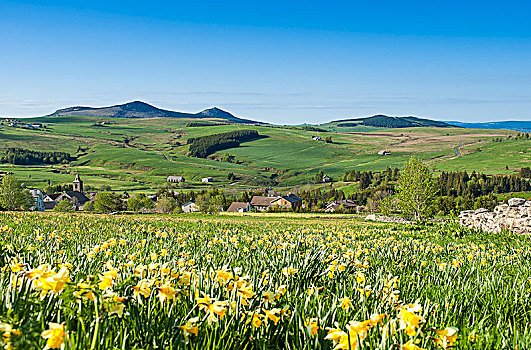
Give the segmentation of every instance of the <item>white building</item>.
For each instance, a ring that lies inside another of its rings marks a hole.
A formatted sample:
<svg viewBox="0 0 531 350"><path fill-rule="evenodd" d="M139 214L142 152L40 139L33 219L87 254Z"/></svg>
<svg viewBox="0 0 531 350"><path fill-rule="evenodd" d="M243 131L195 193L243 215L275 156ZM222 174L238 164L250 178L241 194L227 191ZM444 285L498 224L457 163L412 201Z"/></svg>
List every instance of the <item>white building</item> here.
<svg viewBox="0 0 531 350"><path fill-rule="evenodd" d="M211 177L204 177L203 179L202 177L202 182L204 183L213 182L213 178Z"/></svg>
<svg viewBox="0 0 531 350"><path fill-rule="evenodd" d="M31 190L30 191L35 203L33 207L31 207L31 210L38 211L43 211L45 210L44 199L44 194L41 190L35 189Z"/></svg>
<svg viewBox="0 0 531 350"><path fill-rule="evenodd" d="M185 181L184 177L180 176L168 176L167 178L167 182L171 182L176 183L185 182Z"/></svg>
<svg viewBox="0 0 531 350"><path fill-rule="evenodd" d="M190 201L185 203L184 203L181 207L184 213L188 213L199 212L200 210L200 209L194 202Z"/></svg>

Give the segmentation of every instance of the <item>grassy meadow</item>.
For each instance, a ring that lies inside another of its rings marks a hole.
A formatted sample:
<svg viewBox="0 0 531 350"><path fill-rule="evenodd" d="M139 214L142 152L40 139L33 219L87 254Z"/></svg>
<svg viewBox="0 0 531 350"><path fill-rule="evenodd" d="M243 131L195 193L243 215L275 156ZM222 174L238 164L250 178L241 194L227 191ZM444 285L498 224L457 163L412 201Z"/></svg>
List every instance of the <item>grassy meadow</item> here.
<svg viewBox="0 0 531 350"><path fill-rule="evenodd" d="M311 137L320 133L293 127L230 125L191 127L185 125L193 120L167 118L137 119L82 117L48 117L33 119L45 124L46 129L34 130L4 126L0 131L0 148L19 147L35 150L68 152L77 158L69 165L39 166L27 166L0 164L0 171L12 171L24 184L44 188L49 180L53 184L70 183L74 172L80 172L87 184L97 188L108 186L118 190L147 191L164 185L167 175L184 175L192 189L204 187L200 181L202 177L212 176L217 186L229 185L227 175L232 172L238 179L230 186L243 188L269 186L276 181L281 186L303 185L312 182L312 176L320 170L337 180L348 170L382 170L388 167L400 167L411 155L423 159L438 170L474 170L489 173L509 173L529 164L529 140L505 139L516 132L496 130L481 130L458 128L419 128L387 129L367 128L356 130L340 128L339 132L321 133L321 137L332 136L333 143L313 141ZM221 151L212 156L219 157L226 153L235 156L236 162L232 163L215 160L187 157L187 138L225 132L243 128L255 129L265 138L243 143L237 148ZM389 150L393 155L383 157L376 154L381 150ZM503 142L494 142L494 138L503 138ZM459 155L454 151L457 146Z"/></svg>
<svg viewBox="0 0 531 350"><path fill-rule="evenodd" d="M492 235L461 228L451 223L412 225L368 223L354 219L327 219L293 214L289 217L243 216L123 216L2 213L0 217L0 329L3 333L0 344L8 349L255 349L528 349L531 343L530 313L531 243L526 236Z"/></svg>

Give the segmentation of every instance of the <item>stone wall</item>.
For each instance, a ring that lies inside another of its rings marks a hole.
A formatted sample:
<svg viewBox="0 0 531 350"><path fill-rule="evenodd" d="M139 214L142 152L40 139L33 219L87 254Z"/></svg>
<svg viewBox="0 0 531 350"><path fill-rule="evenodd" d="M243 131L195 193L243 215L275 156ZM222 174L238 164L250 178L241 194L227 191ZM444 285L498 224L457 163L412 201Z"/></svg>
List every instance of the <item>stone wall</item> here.
<svg viewBox="0 0 531 350"><path fill-rule="evenodd" d="M480 229L488 232L499 233L504 230L508 230L520 234L531 234L531 202L521 198L513 198L508 200L508 203L495 207L493 213L485 209L481 209L464 211L459 214L460 224L466 227Z"/></svg>

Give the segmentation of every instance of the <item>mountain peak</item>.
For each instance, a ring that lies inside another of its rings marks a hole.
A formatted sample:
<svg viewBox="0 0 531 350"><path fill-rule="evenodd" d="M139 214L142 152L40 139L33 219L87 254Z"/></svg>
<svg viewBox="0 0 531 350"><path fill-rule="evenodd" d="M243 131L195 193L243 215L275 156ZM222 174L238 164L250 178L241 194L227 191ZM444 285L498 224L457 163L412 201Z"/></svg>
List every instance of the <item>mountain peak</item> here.
<svg viewBox="0 0 531 350"><path fill-rule="evenodd" d="M119 107L125 110L136 111L141 112L157 110L159 109L149 104L142 101L132 101L134 102L129 102L124 104L113 106L114 107Z"/></svg>
<svg viewBox="0 0 531 350"><path fill-rule="evenodd" d="M202 115L214 118L227 118L231 119L236 117L234 115L221 109L217 107L214 107L203 110L197 114Z"/></svg>

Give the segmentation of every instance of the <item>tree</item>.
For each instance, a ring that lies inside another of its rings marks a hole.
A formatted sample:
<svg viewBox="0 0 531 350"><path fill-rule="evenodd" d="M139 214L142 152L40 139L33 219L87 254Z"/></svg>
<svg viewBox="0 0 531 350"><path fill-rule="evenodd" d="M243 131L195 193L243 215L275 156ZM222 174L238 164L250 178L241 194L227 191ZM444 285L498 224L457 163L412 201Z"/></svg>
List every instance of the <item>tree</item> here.
<svg viewBox="0 0 531 350"><path fill-rule="evenodd" d="M429 167L424 164L421 160L411 157L404 167L398 180L397 192L396 196L398 200L398 208L404 216L413 217L416 221L428 216L432 215L436 191L436 183L433 178Z"/></svg>
<svg viewBox="0 0 531 350"><path fill-rule="evenodd" d="M531 178L531 168L529 167L522 167L520 170L520 177L526 179L527 179Z"/></svg>
<svg viewBox="0 0 531 350"><path fill-rule="evenodd" d="M142 210L146 210L152 209L155 205L152 200L145 195L146 194L141 193L134 197L129 198L127 202L127 207L129 210L137 212Z"/></svg>
<svg viewBox="0 0 531 350"><path fill-rule="evenodd" d="M314 176L314 182L317 183L321 183L323 180L324 174L322 170L319 170Z"/></svg>
<svg viewBox="0 0 531 350"><path fill-rule="evenodd" d="M365 189L369 187L371 183L371 177L369 173L365 172L363 172L360 177L359 184L359 189L361 190Z"/></svg>
<svg viewBox="0 0 531 350"><path fill-rule="evenodd" d="M138 197L140 196L135 196L137 197L132 197L127 200L127 209L133 211L137 212L141 210L142 208L142 203L141 198Z"/></svg>
<svg viewBox="0 0 531 350"><path fill-rule="evenodd" d="M54 212L74 212L75 210L74 206L70 200L66 199L65 199L57 203L53 209Z"/></svg>
<svg viewBox="0 0 531 350"><path fill-rule="evenodd" d="M175 209L177 205L176 199L170 196L162 196L158 198L156 205L156 210L162 213L172 213Z"/></svg>
<svg viewBox="0 0 531 350"><path fill-rule="evenodd" d="M333 143L332 138L332 136L327 136L325 139L325 143Z"/></svg>
<svg viewBox="0 0 531 350"><path fill-rule="evenodd" d="M0 187L0 206L7 210L14 210L19 209L26 210L30 208L34 203L33 199L31 195L27 190L23 189L17 179L12 175L7 175L3 177Z"/></svg>
<svg viewBox="0 0 531 350"><path fill-rule="evenodd" d="M90 202L86 202L83 206L83 211L87 212L91 212L94 211L94 202L92 201L88 201Z"/></svg>
<svg viewBox="0 0 531 350"><path fill-rule="evenodd" d="M227 200L222 192L218 188L214 188L206 193L206 191L200 194L196 199L196 203L202 212L218 212L224 209L227 205Z"/></svg>
<svg viewBox="0 0 531 350"><path fill-rule="evenodd" d="M94 207L95 211L103 213L110 213L122 210L123 206L121 199L117 194L110 192L102 192L97 194L96 198L94 201Z"/></svg>

